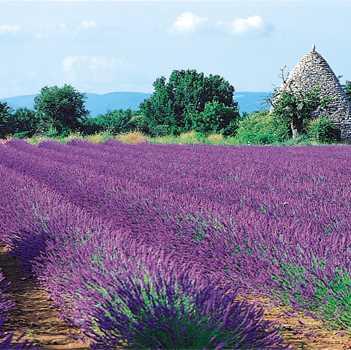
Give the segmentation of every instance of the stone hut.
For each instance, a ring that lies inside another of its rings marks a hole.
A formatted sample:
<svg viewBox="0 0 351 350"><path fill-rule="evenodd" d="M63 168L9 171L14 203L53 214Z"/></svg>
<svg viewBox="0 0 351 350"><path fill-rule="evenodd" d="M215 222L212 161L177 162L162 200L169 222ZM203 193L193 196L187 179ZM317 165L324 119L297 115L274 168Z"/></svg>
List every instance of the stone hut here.
<svg viewBox="0 0 351 350"><path fill-rule="evenodd" d="M295 67L289 76L283 88L294 90L310 91L315 88L319 88L322 95L330 97L331 101L329 104L326 115L331 118L338 130L340 130L340 139L351 142L351 104L348 99L346 94L339 81L326 60L316 50L315 45L310 53L305 55Z"/></svg>

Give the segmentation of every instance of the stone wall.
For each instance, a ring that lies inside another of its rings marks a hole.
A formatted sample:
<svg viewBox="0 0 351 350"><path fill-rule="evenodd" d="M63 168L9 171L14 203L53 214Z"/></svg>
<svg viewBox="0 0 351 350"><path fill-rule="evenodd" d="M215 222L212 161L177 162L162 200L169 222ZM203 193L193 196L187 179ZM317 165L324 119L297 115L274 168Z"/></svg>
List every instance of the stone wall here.
<svg viewBox="0 0 351 350"><path fill-rule="evenodd" d="M351 141L351 105L338 79L325 59L314 49L312 51L303 57L291 73L286 84L283 88L292 90L309 91L315 88L319 88L322 96L326 96L331 98L327 111L326 116L330 118L340 130L341 138L347 141Z"/></svg>

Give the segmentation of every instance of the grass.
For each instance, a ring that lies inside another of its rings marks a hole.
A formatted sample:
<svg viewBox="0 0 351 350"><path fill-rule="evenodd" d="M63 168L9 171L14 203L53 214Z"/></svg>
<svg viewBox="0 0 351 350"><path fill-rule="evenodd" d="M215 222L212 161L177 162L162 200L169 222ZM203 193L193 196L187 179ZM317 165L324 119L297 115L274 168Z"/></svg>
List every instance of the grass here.
<svg viewBox="0 0 351 350"><path fill-rule="evenodd" d="M177 136L173 135L162 136L160 137L148 138L149 143L162 144L201 144L224 145L233 145L238 144L234 137L225 137L220 134L214 134L206 135L192 131L190 132L184 133Z"/></svg>
<svg viewBox="0 0 351 350"><path fill-rule="evenodd" d="M147 136L146 136L139 132L136 131L128 133L115 136L114 138L119 141L124 143L131 144L138 144L147 142L148 140Z"/></svg>
<svg viewBox="0 0 351 350"><path fill-rule="evenodd" d="M74 139L79 139L98 144L103 143L109 140L115 140L129 144L138 144L147 142L154 144L199 144L222 145L255 145L259 143L247 141L246 143L234 136L226 137L220 134L214 134L206 135L192 131L178 135L171 135L155 137L151 137L143 134L140 132L136 131L118 135L114 135L107 132L86 136L84 136L78 133L73 133L65 137L57 137L35 136L25 140L32 144L37 144L44 141L53 140L63 143L66 143ZM294 140L290 139L283 142L278 142L264 145L287 146L310 145L321 145L321 143L311 140L305 135Z"/></svg>

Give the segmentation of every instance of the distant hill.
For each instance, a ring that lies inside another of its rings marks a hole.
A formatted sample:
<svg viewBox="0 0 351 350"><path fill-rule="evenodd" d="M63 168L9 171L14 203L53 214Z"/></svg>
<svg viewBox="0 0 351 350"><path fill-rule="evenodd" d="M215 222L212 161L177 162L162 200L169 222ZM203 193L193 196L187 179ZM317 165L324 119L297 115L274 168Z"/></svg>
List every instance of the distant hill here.
<svg viewBox="0 0 351 350"><path fill-rule="evenodd" d="M110 110L119 109L130 109L134 110L138 109L140 103L150 96L151 94L134 92L111 92L113 93L101 94L86 93L87 101L87 108L90 112L92 116L96 116L105 113ZM237 92L235 98L239 105L241 112L250 112L267 108L264 101L268 97L269 93L265 92ZM32 109L34 105L34 101L35 95L28 95L26 96L19 96L3 99L0 101L5 101L13 108L26 107Z"/></svg>
<svg viewBox="0 0 351 350"><path fill-rule="evenodd" d="M151 95L146 93L130 92L111 92L113 93L102 94L86 93L86 105L92 116L97 116L97 115L105 113L110 110L119 109L129 109L135 110L139 107L140 103ZM33 109L34 103L34 99L36 95L29 95L25 96L18 96L4 99L1 101L5 101L13 108L27 107L28 108Z"/></svg>

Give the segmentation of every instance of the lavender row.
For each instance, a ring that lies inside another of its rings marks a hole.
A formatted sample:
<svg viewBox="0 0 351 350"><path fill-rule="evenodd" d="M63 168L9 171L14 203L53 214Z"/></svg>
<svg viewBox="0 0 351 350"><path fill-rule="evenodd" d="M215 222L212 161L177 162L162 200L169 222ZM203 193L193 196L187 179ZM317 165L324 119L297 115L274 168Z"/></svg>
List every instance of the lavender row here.
<svg viewBox="0 0 351 350"><path fill-rule="evenodd" d="M133 181L99 175L99 170L89 166L71 165L53 160L43 170L44 162L31 162L38 173L41 180L48 181L77 204L105 218L111 216L114 224L130 228L138 238L140 229L146 231L145 237L153 244L160 243L179 250L187 250L211 270L217 270L231 280L236 280L245 285L262 285L266 292L272 291L300 307L309 308L311 299L316 301L324 314L331 303L338 303L337 313L346 313L348 303L343 289L341 293L333 291L341 282L346 290L349 271L349 237L348 233L350 193L348 189L349 178L347 174L349 157L345 147L299 149L285 154L280 148L254 149L236 147L232 167L220 168L229 161L228 154L219 159L207 174L204 161L195 163L198 170L209 175L208 182L188 174L196 156L209 153L209 148L203 147L192 152L188 147L179 158L176 147L168 152L178 168L184 168L185 177L168 187L166 182L172 178L167 172L168 166L159 166L154 177L150 176L150 170L145 170L149 186L141 186ZM139 159L145 147L146 159L154 152L156 159L159 155L157 147L143 146L134 148ZM119 145L102 146L128 152L128 157L133 158L132 148ZM148 160L140 169L149 169L151 164ZM95 149L95 146L78 145L82 148ZM125 171L129 175L133 169L131 164ZM15 160L17 170L20 158ZM143 173L135 169L140 178ZM220 156L216 147L215 156ZM163 146L160 153L165 153ZM54 176L59 176L59 182Z"/></svg>
<svg viewBox="0 0 351 350"><path fill-rule="evenodd" d="M193 204L185 205L189 198L178 199L176 195L170 195L149 190L125 179L117 179L99 175L84 169L75 168L54 162L42 161L37 158L24 157L19 153L8 150L1 155L2 163L19 171L24 172L51 187L77 205L112 222L118 227L126 227L137 234L141 229L144 236L153 241L173 236L175 237L175 244L183 242L178 237L179 230L184 236L186 232L185 224L192 224L186 222L181 228L174 224L174 220L181 220L181 215L186 216L196 209L185 209ZM167 209L167 202L177 202L184 201L184 208L178 208L179 215L171 212ZM189 226L190 234L194 230ZM184 244L189 245L188 239Z"/></svg>
<svg viewBox="0 0 351 350"><path fill-rule="evenodd" d="M234 287L221 288L212 280L207 279L201 268L185 262L183 257L177 254L169 255L158 249L151 249L136 242L127 231L116 230L106 222L89 214L43 184L4 167L0 167L0 175L4 180L1 187L1 208L4 221L1 234L16 236L9 238L16 249L21 251L22 259L30 259L35 273L60 307L64 318L78 326L93 340L95 349L104 349L127 343L131 347L172 348L176 347L257 348L267 347L276 349L285 347L270 323L262 320L262 311L248 304L235 301L237 291ZM40 256L28 256L28 248Z"/></svg>
<svg viewBox="0 0 351 350"><path fill-rule="evenodd" d="M253 190L240 198L252 209L261 210L268 218L267 223L255 213L249 212L245 217L255 216L249 222L256 236L254 241L238 248L251 253L257 252L262 262L262 251L266 250L264 258L276 263L269 271L271 279L258 281L287 301L304 308L312 309L331 321L336 315L339 325L349 327L347 319L348 307L348 292L350 284L349 247L350 180L348 175L350 155L347 147L330 147L328 148L304 148L282 154L283 149L254 150L257 154L253 154L252 150L244 150L250 158L250 168L243 167L247 176L253 166L258 178L261 174L264 181L256 182L250 179ZM226 205L231 205L233 189L227 186L223 187L218 186L217 191ZM185 179L180 179L179 193L186 192L191 188L198 188L204 184L186 182L188 186L183 186ZM248 183L241 173L234 179L244 187ZM209 194L214 187L212 183L211 186L204 186L200 193ZM257 191L262 193L262 189L268 189L257 201ZM262 232L265 238L260 244L258 232ZM263 264L260 269L267 272L267 265ZM268 228L275 237L269 236ZM164 173L156 179L165 178ZM218 173L212 178L219 179ZM247 271L239 271L247 276ZM166 180L161 186L165 189ZM256 279L252 278L253 283L257 283ZM173 192L175 183L173 181L172 186ZM275 153L272 158L269 153ZM194 193L199 198L199 192ZM234 270L235 262L231 265ZM261 160L263 156L266 164Z"/></svg>

